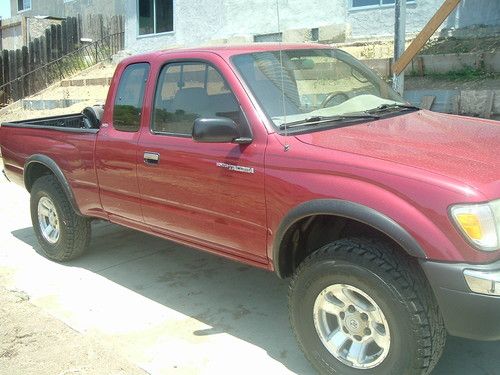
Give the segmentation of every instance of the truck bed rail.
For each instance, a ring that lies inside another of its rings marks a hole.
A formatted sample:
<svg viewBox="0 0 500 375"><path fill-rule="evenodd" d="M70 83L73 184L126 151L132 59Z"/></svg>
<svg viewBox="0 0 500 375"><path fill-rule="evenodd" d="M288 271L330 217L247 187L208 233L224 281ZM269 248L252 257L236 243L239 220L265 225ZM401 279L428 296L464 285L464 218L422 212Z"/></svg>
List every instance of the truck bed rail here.
<svg viewBox="0 0 500 375"><path fill-rule="evenodd" d="M79 132L90 132L95 133L99 130L91 127L92 125L87 117L80 113L60 116L55 116L8 122L2 123L2 126L23 127L49 129L62 131Z"/></svg>

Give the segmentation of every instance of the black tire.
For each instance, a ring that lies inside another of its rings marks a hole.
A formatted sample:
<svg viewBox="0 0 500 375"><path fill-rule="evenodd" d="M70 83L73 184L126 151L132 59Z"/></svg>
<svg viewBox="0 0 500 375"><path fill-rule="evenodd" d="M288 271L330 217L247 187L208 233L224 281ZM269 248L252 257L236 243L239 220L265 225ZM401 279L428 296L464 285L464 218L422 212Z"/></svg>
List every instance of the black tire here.
<svg viewBox="0 0 500 375"><path fill-rule="evenodd" d="M68 261L76 258L82 255L88 247L91 233L90 220L76 214L71 205L66 195L55 177L51 175L39 177L34 183L31 190L30 204L32 224L37 238L42 248L44 255L48 258L60 262ZM55 243L51 243L43 236L41 228L38 213L38 203L42 197L47 197L54 205L59 221L60 232L59 237Z"/></svg>
<svg viewBox="0 0 500 375"><path fill-rule="evenodd" d="M99 129L101 124L101 121L103 113L103 107L98 105L96 105L91 107L87 107L82 110L82 113L87 122L84 121L84 125L86 128L95 129Z"/></svg>
<svg viewBox="0 0 500 375"><path fill-rule="evenodd" d="M363 239L342 239L327 245L310 255L297 269L290 284L289 295L289 307L291 324L300 346L308 359L321 374L425 374L430 373L438 361L443 351L447 335L441 315L432 291L416 260L407 256L390 244L382 241ZM374 300L385 315L390 331L390 345L385 358L376 366L369 369L355 368L335 358L322 342L316 330L313 317L313 310L316 297L327 287L335 284L348 284L364 292Z"/></svg>

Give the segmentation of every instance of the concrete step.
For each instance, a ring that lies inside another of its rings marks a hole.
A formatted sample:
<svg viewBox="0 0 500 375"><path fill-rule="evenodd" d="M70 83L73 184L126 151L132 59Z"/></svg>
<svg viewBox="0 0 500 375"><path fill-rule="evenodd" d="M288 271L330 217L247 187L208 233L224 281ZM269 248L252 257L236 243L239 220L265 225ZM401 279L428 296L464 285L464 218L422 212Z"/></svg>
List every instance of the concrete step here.
<svg viewBox="0 0 500 375"><path fill-rule="evenodd" d="M89 99L46 99L48 100L42 99L22 99L21 102L21 108L25 110L35 111L46 110L50 110L60 108L65 108L70 107L78 103L86 102Z"/></svg>
<svg viewBox="0 0 500 375"><path fill-rule="evenodd" d="M488 118L497 118L500 114L500 90L430 90L406 90L404 94L405 99L415 105L420 106L424 97L434 97L435 99L432 103L430 110L440 112Z"/></svg>
<svg viewBox="0 0 500 375"><path fill-rule="evenodd" d="M98 78L91 78L75 79L63 80L60 85L61 87L80 86L102 86L106 85L107 87L111 83L112 77L102 77Z"/></svg>

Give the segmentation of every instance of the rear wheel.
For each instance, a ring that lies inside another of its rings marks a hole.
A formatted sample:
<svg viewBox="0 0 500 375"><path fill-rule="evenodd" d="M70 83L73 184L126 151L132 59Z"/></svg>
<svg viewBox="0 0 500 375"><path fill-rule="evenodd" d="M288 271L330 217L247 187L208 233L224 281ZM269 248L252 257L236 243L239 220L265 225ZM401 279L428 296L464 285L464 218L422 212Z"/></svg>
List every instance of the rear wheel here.
<svg viewBox="0 0 500 375"><path fill-rule="evenodd" d="M33 227L38 240L46 257L56 261L62 262L77 258L84 253L87 248L90 241L91 228L89 219L77 215L73 209L67 197L55 177L51 175L47 175L36 180L32 186L30 204Z"/></svg>
<svg viewBox="0 0 500 375"><path fill-rule="evenodd" d="M300 345L306 356L319 371L324 374L425 374L430 372L437 362L444 348L446 333L443 322L433 295L418 264L412 259L403 255L389 244L365 239L343 239L325 246L308 257L297 270L290 285L289 302L291 323Z"/></svg>

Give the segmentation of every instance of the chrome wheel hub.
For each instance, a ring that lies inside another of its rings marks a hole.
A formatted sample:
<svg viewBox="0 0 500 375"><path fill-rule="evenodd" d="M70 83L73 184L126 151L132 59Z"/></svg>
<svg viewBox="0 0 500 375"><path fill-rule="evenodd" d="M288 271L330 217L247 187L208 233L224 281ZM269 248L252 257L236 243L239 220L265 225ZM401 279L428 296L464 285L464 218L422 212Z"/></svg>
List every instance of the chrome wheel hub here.
<svg viewBox="0 0 500 375"><path fill-rule="evenodd" d="M59 238L60 232L60 225L58 215L55 207L52 201L47 197L42 197L38 203L38 219L40 228L42 235L46 241L53 244L57 242Z"/></svg>
<svg viewBox="0 0 500 375"><path fill-rule="evenodd" d="M314 324L319 337L326 348L336 359L353 368L362 369L368 369L378 366L387 357L390 346L390 333L388 324L384 314L380 308L372 298L358 288L345 284L335 284L324 289L316 299L313 310Z"/></svg>

